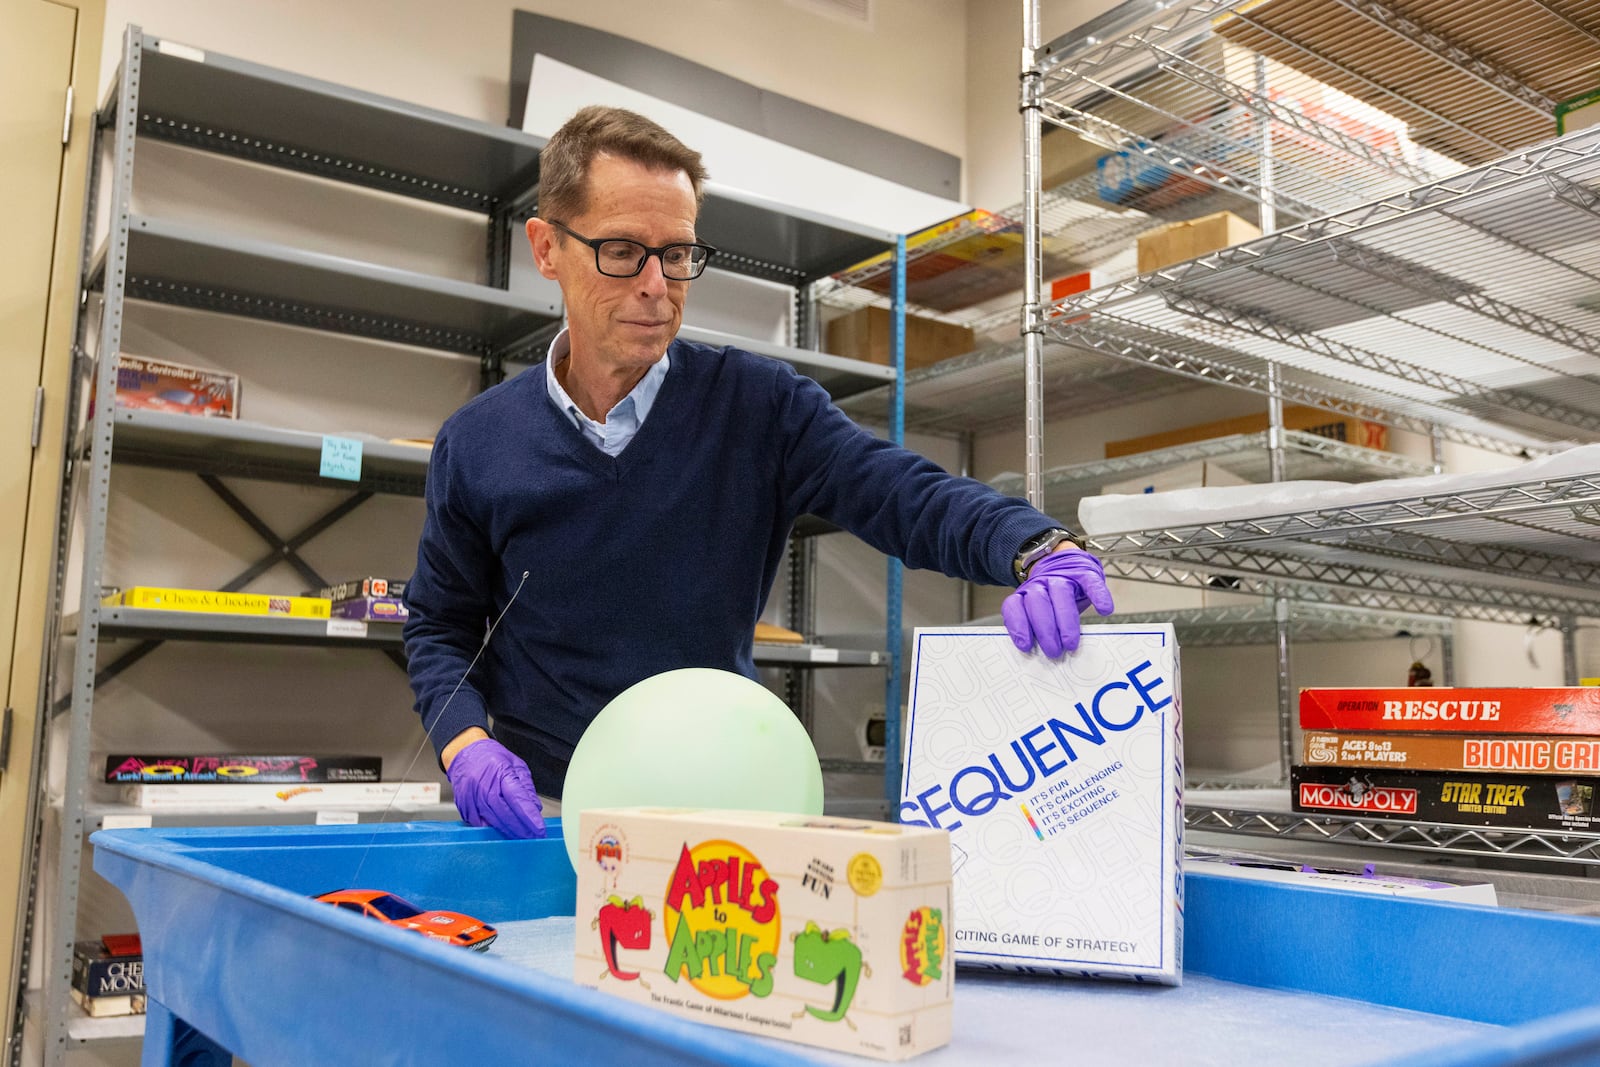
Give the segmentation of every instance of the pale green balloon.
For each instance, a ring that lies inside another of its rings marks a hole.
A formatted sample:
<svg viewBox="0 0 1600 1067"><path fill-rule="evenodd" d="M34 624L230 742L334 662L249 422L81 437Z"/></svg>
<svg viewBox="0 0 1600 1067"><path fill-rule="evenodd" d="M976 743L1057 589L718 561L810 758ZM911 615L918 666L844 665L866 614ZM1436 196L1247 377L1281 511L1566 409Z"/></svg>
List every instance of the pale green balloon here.
<svg viewBox="0 0 1600 1067"><path fill-rule="evenodd" d="M577 869L581 812L595 808L635 806L712 808L775 811L819 816L823 810L823 780L816 750L804 727L781 699L759 683L735 673L709 668L686 668L665 672L638 682L615 697L586 728L570 762L560 805L566 851Z"/></svg>

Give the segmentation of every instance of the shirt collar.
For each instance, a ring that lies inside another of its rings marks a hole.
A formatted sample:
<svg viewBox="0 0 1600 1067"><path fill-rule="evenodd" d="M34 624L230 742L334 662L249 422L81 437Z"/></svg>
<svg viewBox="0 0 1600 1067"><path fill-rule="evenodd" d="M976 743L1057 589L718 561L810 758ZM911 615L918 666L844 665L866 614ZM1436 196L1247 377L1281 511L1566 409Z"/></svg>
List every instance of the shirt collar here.
<svg viewBox="0 0 1600 1067"><path fill-rule="evenodd" d="M655 402L670 366L670 359L665 351L628 394L608 413L604 423L589 418L572 399L560 382L554 369L571 355L570 331L564 326L551 342L545 363L547 391L552 403L580 430L610 453L609 443L617 445L617 452L644 422ZM623 438L620 443L614 441L619 435Z"/></svg>

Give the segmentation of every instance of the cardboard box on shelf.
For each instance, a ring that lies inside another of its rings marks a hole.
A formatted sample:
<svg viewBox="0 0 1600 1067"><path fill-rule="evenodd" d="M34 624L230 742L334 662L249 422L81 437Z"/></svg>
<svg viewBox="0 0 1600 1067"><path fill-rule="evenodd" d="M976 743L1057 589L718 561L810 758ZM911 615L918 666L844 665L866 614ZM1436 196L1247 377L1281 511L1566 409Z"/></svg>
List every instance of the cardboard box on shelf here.
<svg viewBox="0 0 1600 1067"><path fill-rule="evenodd" d="M1268 428L1268 415L1263 413L1219 420L1125 440L1106 442L1105 458L1115 458L1224 436L1262 432ZM1350 444L1382 450L1389 449L1388 428L1382 424L1348 416L1343 416L1309 407L1290 405L1283 409L1284 428L1314 434Z"/></svg>
<svg viewBox="0 0 1600 1067"><path fill-rule="evenodd" d="M955 951L958 964L986 969L1179 984L1182 972L1182 744L1178 653L1171 623L1144 625L1086 625L1078 651L1062 659L1020 655L1002 627L920 627L915 632L900 822L949 830L954 871Z"/></svg>
<svg viewBox="0 0 1600 1067"><path fill-rule="evenodd" d="M1261 229L1231 212L1223 211L1195 219L1176 223L1144 233L1137 239L1137 269L1140 274L1145 274L1216 251L1260 237Z"/></svg>
<svg viewBox="0 0 1600 1067"><path fill-rule="evenodd" d="M194 367L169 361L119 353L117 359L116 402L117 406L208 417L238 418L239 377L231 373Z"/></svg>
<svg viewBox="0 0 1600 1067"><path fill-rule="evenodd" d="M892 323L889 309L872 306L858 309L835 318L827 324L827 353L885 364L889 364ZM907 314L905 344L907 369L916 369L971 351L975 346L974 333L970 328Z"/></svg>
<svg viewBox="0 0 1600 1067"><path fill-rule="evenodd" d="M902 1060L948 1043L951 1033L953 969L950 955L951 855L949 835L938 830L879 822L767 812L619 808L585 810L581 816L577 868L577 982L701 1022L885 1060Z"/></svg>

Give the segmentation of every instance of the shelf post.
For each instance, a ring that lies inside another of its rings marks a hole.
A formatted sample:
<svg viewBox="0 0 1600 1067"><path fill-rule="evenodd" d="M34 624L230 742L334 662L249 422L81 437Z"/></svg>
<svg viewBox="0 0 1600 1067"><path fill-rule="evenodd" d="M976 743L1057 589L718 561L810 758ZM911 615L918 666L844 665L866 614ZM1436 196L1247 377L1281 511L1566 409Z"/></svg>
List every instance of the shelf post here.
<svg viewBox="0 0 1600 1067"><path fill-rule="evenodd" d="M66 745L58 843L56 881L46 935L40 941L43 964L43 1055L47 1067L62 1065L69 1050L70 980L79 901L89 770L90 727L99 639L99 595L106 551L110 472L115 403L100 402L89 427L89 463L72 462L66 493L85 492L78 632L71 678L71 695L66 732L55 741ZM140 27L131 25L125 31L115 104L104 120L111 138L109 220L96 351L92 367L97 395L103 399L115 396L117 354L120 350L127 275L130 203L139 107L140 68L144 38ZM80 302L79 315L89 314L87 302Z"/></svg>
<svg viewBox="0 0 1600 1067"><path fill-rule="evenodd" d="M1023 120L1023 155L1024 305L1022 311L1025 375L1025 432L1026 446L1025 493L1029 504L1043 511L1042 458L1043 406L1042 357L1043 350L1041 196L1042 169L1040 91L1042 78L1037 59L1040 36L1040 0L1024 0L1019 109Z"/></svg>
<svg viewBox="0 0 1600 1067"><path fill-rule="evenodd" d="M1276 590L1273 597L1275 624L1275 646L1277 677L1280 784L1288 784L1290 766L1294 761L1293 741L1294 709L1294 691L1290 683L1289 599Z"/></svg>
<svg viewBox="0 0 1600 1067"><path fill-rule="evenodd" d="M887 562L886 615L886 647L888 662L885 699L885 756L884 789L891 821L898 821L902 768L901 712L902 646L902 563L891 555ZM895 373L891 388L889 437L894 445L904 445L905 318L906 288L906 239L900 234L895 241L892 287L893 306L890 355Z"/></svg>

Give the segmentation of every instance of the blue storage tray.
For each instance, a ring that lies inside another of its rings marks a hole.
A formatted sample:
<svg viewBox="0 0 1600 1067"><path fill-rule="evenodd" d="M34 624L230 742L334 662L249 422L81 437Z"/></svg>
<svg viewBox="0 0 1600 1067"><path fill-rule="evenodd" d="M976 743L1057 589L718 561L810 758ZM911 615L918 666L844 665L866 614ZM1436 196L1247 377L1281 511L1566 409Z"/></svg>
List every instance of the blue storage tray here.
<svg viewBox="0 0 1600 1067"><path fill-rule="evenodd" d="M95 868L129 897L143 941L149 1011L144 1064L228 1062L203 1051L218 1045L258 1066L368 1063L484 1066L516 1063L739 1064L767 1067L818 1062L815 1050L697 1024L498 959L437 944L311 900L313 894L359 884L503 923L573 914L576 887L556 823L547 841L506 841L490 830L440 823L420 824L116 830L94 833ZM1192 874L1186 878L1185 974L1213 978L1225 1001L1231 983L1390 1006L1497 1025L1393 1059L1411 1066L1600 1063L1600 922L1561 915L1386 897ZM971 1015L1003 1013L1015 1002L1018 1017L984 1023L1018 1037L1041 1064L1087 1059L1073 1045L1076 1022L1107 999L1084 998L1087 989L1150 999L1174 992L1121 985L962 975L957 980L956 1040L924 1060L952 1063ZM963 990L990 995L982 1012L962 1015ZM1034 999L993 999L994 987L1007 983ZM1040 1019L1039 998L1058 997L1063 1009ZM1159 1026L1161 1001L1152 999L1152 1020Z"/></svg>

